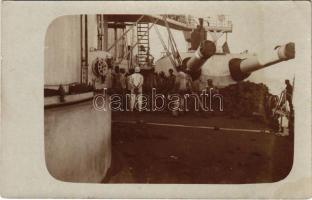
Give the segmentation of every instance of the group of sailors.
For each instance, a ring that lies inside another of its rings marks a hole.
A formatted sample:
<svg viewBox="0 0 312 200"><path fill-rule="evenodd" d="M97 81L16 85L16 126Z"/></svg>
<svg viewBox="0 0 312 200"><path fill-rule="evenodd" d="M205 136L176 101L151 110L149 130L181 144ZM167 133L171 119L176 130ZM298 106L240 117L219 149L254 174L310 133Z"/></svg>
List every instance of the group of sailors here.
<svg viewBox="0 0 312 200"><path fill-rule="evenodd" d="M152 97L152 93L153 89L158 94L162 95L166 98L173 94L177 94L182 96L188 94L194 94L198 96L205 90L208 94L212 95L208 91L213 91L213 94L219 94L219 89L214 86L213 82L210 78L205 82L200 79L193 80L188 74L181 70L177 70L175 74L173 69L168 69L168 76L162 71L156 72L154 68L148 71L141 71L141 68L137 66L131 69L127 72L117 66L110 69L106 77L106 86L110 94L119 94L123 96L130 95L130 111L142 111L142 94ZM287 101L291 113L293 112L292 95L292 86L287 79L285 82L286 86L285 93L285 101L283 104ZM178 107L183 111L171 110L169 111L175 116L179 115L185 112L183 98L181 98ZM215 109L218 106L216 102L212 102ZM213 112L210 112L205 115L213 115Z"/></svg>
<svg viewBox="0 0 312 200"><path fill-rule="evenodd" d="M119 94L123 95L130 94L130 111L142 111L142 94L147 95L150 97L152 96L152 91L162 95L167 98L169 96L173 94L183 95L188 94L194 94L199 95L202 90L202 83L198 80L192 81L192 78L186 73L179 69L175 74L173 69L169 69L167 76L164 71L156 72L154 68L150 70L146 71L141 71L141 68L137 66L133 68L130 68L127 73L124 69L120 69L117 65L114 68L110 70L106 76L106 86L110 94ZM216 93L218 90L213 84L212 80L209 79L203 84L206 85L204 89L207 90L213 89ZM180 112L172 112L172 114L176 116ZM180 106L184 106L184 102L180 102Z"/></svg>

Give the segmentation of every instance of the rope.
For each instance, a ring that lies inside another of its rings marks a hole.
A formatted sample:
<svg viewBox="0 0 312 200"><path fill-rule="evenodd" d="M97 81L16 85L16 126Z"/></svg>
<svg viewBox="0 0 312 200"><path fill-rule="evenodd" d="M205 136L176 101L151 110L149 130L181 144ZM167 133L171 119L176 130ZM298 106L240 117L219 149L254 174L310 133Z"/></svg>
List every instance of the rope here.
<svg viewBox="0 0 312 200"><path fill-rule="evenodd" d="M172 55L168 49L164 41L163 40L163 39L157 27L158 26L154 26L154 28L160 40L165 51L167 56L169 57L170 61L175 68L177 68L177 66L172 57L170 56Z"/></svg>
<svg viewBox="0 0 312 200"><path fill-rule="evenodd" d="M179 66L180 64L181 66L182 62L180 55L178 51L177 46L175 42L174 38L170 30L170 29L169 25L167 21L167 17L165 16L163 16L168 33L170 41L170 44L174 55L173 55L176 60Z"/></svg>
<svg viewBox="0 0 312 200"><path fill-rule="evenodd" d="M107 49L107 52L111 50L112 48L116 46L116 45L128 32L134 28L134 26L133 26L130 28L125 32L116 40L112 46ZM143 19L144 15L142 15L135 23L136 25Z"/></svg>

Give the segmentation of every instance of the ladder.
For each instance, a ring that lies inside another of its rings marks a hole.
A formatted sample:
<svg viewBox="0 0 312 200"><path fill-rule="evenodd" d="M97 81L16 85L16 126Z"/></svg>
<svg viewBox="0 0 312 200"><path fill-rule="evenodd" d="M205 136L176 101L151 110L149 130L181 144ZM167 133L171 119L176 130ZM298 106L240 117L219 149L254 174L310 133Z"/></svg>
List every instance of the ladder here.
<svg viewBox="0 0 312 200"><path fill-rule="evenodd" d="M137 24L137 36L138 40L137 42L138 47L137 62L139 66L149 65L148 61L150 53L149 40L149 23L145 23L141 22Z"/></svg>
<svg viewBox="0 0 312 200"><path fill-rule="evenodd" d="M126 57L131 53L132 53L133 50L144 37L147 34L149 34L149 30L160 20L158 19L154 20L155 21L150 20L150 22L151 24L145 32L141 34L141 37L137 37L137 42L134 43L136 44L131 45L131 47L124 56L118 63L117 61L117 65L119 65L122 61Z"/></svg>

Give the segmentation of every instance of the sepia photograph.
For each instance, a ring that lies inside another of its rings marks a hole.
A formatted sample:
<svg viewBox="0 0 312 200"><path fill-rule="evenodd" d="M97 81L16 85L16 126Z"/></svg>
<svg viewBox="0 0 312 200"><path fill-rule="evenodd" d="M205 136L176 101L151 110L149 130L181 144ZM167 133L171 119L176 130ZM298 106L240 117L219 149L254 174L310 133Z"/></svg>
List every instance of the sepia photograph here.
<svg viewBox="0 0 312 200"><path fill-rule="evenodd" d="M263 26L279 26L279 22L256 18L248 25L243 18L252 16L234 16L221 14L210 16L198 16L194 13L188 15L166 14L153 15L141 14L104 14L63 16L56 19L50 24L45 37L45 80L44 87L45 147L46 165L52 176L59 180L73 182L130 183L203 183L208 184L269 183L279 181L286 177L292 168L293 158L294 122L294 109L292 99L295 83L296 45L292 40L279 43L281 39L269 36L276 33L264 32L267 36L261 37ZM274 74L266 75L270 68L277 70ZM293 34L289 32L279 36L287 38ZM244 48L250 46L251 50Z"/></svg>

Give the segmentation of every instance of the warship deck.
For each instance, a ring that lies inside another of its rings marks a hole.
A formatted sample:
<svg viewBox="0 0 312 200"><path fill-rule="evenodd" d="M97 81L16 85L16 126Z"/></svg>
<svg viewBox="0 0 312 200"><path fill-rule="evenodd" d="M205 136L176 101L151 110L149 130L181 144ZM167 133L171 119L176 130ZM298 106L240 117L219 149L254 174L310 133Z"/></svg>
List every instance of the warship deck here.
<svg viewBox="0 0 312 200"><path fill-rule="evenodd" d="M128 112L124 113L114 112L112 118L112 165L108 175L102 183L179 183L183 184L192 183L254 183L279 181L286 177L291 170L293 158L293 138L288 136L283 137L264 131L269 128L263 123L247 118L234 119L222 116L216 116L205 118L191 113L175 118L166 113L159 113L155 112L143 113Z"/></svg>

